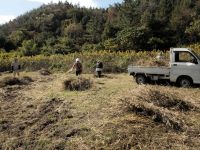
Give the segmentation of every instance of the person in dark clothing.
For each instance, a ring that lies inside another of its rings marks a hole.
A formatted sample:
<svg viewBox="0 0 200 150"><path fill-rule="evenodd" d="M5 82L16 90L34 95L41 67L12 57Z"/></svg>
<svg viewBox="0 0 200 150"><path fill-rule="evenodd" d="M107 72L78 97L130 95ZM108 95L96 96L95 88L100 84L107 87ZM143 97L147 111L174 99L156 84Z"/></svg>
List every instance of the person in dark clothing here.
<svg viewBox="0 0 200 150"><path fill-rule="evenodd" d="M102 74L103 68L103 63L101 61L97 61L96 66L97 77L98 76L100 78Z"/></svg>
<svg viewBox="0 0 200 150"><path fill-rule="evenodd" d="M76 61L73 66L73 70L75 67L76 72L76 76L77 76L81 75L82 71L82 65L79 58L77 58Z"/></svg>
<svg viewBox="0 0 200 150"><path fill-rule="evenodd" d="M21 66L17 58L14 58L14 59L11 65L11 69L13 73L14 79L16 76L16 74L19 78Z"/></svg>

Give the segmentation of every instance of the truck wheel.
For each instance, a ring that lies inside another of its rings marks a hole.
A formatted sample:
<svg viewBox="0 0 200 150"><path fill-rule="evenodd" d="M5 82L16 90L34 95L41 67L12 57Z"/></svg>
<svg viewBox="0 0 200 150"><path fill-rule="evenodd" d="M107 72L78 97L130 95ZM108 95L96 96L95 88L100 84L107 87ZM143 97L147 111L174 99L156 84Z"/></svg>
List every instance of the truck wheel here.
<svg viewBox="0 0 200 150"><path fill-rule="evenodd" d="M181 87L186 88L191 86L192 84L192 80L190 78L186 77L180 77L182 78L178 79L178 85Z"/></svg>
<svg viewBox="0 0 200 150"><path fill-rule="evenodd" d="M145 75L136 75L136 83L139 84L146 84L147 83L147 79Z"/></svg>

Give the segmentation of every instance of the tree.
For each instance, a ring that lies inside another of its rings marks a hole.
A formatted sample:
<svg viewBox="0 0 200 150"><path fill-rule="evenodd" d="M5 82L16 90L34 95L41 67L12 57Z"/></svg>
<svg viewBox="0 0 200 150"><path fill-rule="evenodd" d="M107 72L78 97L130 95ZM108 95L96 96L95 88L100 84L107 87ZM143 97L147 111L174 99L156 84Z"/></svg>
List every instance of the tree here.
<svg viewBox="0 0 200 150"><path fill-rule="evenodd" d="M119 46L117 42L116 43L116 39L112 38L113 39L109 39L105 41L104 42L103 44L105 49L107 50L111 50L115 51L119 50Z"/></svg>
<svg viewBox="0 0 200 150"><path fill-rule="evenodd" d="M23 32L24 31L16 30L18 31L13 31L9 36L9 38L13 43L15 46L20 46L21 42L24 40L25 36Z"/></svg>
<svg viewBox="0 0 200 150"><path fill-rule="evenodd" d="M105 26L104 30L102 34L102 39L105 40L109 39L110 38L115 38L117 33L118 33L119 29L120 28L115 27L111 24L109 22L105 24Z"/></svg>
<svg viewBox="0 0 200 150"><path fill-rule="evenodd" d="M16 47L13 43L12 41L8 40L7 40L4 46L4 48L6 52L10 52L11 50L15 50L16 48Z"/></svg>
<svg viewBox="0 0 200 150"><path fill-rule="evenodd" d="M90 43L96 44L102 41L101 37L104 27L105 22L104 13L102 10L96 9L94 9L92 14L91 17L86 26L87 42Z"/></svg>
<svg viewBox="0 0 200 150"><path fill-rule="evenodd" d="M200 40L200 19L196 20L195 20L190 24L191 25L187 27L185 33L188 34L190 42L196 42Z"/></svg>
<svg viewBox="0 0 200 150"><path fill-rule="evenodd" d="M75 40L79 37L82 37L83 33L83 29L81 24L77 24L73 23L69 25L68 25L64 30L65 35L74 40Z"/></svg>
<svg viewBox="0 0 200 150"><path fill-rule="evenodd" d="M0 37L0 48L4 48L5 44L6 44L6 40L5 37L1 36Z"/></svg>
<svg viewBox="0 0 200 150"><path fill-rule="evenodd" d="M27 56L33 56L39 54L39 51L37 47L37 46L36 42L35 44L33 40L24 40L22 44L22 47L19 48L22 54L22 55Z"/></svg>
<svg viewBox="0 0 200 150"><path fill-rule="evenodd" d="M118 44L119 42L120 49L125 50L139 49L143 49L147 47L147 44L149 33L148 29L144 27L134 28L136 27L129 27L131 28L126 28L118 33L117 38Z"/></svg>
<svg viewBox="0 0 200 150"><path fill-rule="evenodd" d="M57 44L53 45L53 54L66 54L74 52L76 49L76 48L72 40L66 37L62 37L58 38L56 43Z"/></svg>
<svg viewBox="0 0 200 150"><path fill-rule="evenodd" d="M148 40L147 44L148 42L149 46L155 49L157 49L161 47L164 43L164 41L160 38L156 37L152 37Z"/></svg>
<svg viewBox="0 0 200 150"><path fill-rule="evenodd" d="M171 27L176 33L176 38L178 39L178 43L181 44L186 42L187 40L185 36L185 32L186 28L190 23L195 15L194 11L195 10L191 9L192 1L190 0L182 0L180 1L176 1L176 6L172 12L172 16L170 21L171 25Z"/></svg>

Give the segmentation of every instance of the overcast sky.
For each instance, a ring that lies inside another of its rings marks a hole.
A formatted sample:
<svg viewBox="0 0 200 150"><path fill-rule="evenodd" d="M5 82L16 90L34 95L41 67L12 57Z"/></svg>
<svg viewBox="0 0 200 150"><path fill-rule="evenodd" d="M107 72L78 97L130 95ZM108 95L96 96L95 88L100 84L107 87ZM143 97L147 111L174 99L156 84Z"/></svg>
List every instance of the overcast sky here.
<svg viewBox="0 0 200 150"><path fill-rule="evenodd" d="M0 24L2 24L9 21L22 14L35 8L37 8L43 4L47 4L51 2L57 3L59 1L65 2L66 0L1 0L0 5ZM105 8L115 3L120 3L124 0L67 0L69 2L73 4L79 4L80 6L89 7L101 7Z"/></svg>

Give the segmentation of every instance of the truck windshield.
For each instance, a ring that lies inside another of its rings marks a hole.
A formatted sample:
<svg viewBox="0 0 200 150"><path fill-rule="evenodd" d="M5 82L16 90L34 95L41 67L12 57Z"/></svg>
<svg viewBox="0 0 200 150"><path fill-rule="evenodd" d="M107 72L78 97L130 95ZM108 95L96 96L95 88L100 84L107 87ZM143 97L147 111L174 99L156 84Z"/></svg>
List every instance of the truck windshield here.
<svg viewBox="0 0 200 150"><path fill-rule="evenodd" d="M192 51L192 52L200 61L200 57L196 52Z"/></svg>

